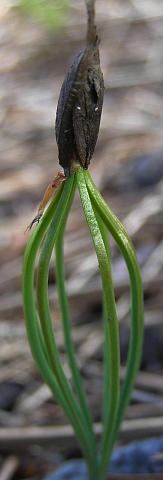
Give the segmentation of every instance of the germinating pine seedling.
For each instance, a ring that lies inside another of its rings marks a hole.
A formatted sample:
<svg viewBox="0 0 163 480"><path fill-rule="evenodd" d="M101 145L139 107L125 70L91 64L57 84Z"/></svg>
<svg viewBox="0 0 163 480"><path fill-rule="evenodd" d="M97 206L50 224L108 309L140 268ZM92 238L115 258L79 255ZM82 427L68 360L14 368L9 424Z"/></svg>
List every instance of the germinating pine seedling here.
<svg viewBox="0 0 163 480"><path fill-rule="evenodd" d="M35 226L25 252L23 266L23 297L24 313L28 337L32 353L41 374L53 393L56 400L61 406L74 430L87 465L88 476L90 480L106 480L110 458L126 408L128 404L141 359L143 336L143 307L141 278L137 260L133 246L123 226L104 201L92 180L88 168L92 158L98 135L103 104L104 82L100 66L99 41L95 24L95 0L85 0L87 15L87 31L86 46L84 52L78 54L68 71L62 86L57 109L55 130L58 149L58 157L61 168L47 188L42 200L36 216L29 226L28 230ZM69 307L65 284L63 244L66 224L76 188L78 188L84 213L92 238L98 262L102 283L104 354L104 368L101 441L97 443L91 412L88 405L75 355L72 337ZM113 285L108 230L114 238L125 260L129 272L131 291L131 321L130 338L125 377L120 388L120 353L119 334ZM48 272L53 250L55 250L55 268L57 283L59 305L65 342L65 348L72 377L72 387L69 382L62 366L52 325L48 294ZM40 254L36 274L36 297L35 299L34 278L36 258Z"/></svg>

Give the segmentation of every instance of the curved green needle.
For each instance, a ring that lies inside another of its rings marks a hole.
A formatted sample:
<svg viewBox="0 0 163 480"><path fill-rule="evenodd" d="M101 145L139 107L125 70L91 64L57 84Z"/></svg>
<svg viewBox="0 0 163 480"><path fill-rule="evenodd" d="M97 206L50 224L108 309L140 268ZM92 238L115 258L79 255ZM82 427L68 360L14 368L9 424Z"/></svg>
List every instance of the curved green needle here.
<svg viewBox="0 0 163 480"><path fill-rule="evenodd" d="M93 208L93 204L92 199L89 194L85 179L86 170L80 169L77 173L77 181L81 200L83 208L93 241L98 261L102 282L104 299L105 319L105 340L109 350L106 354L108 363L106 368L105 377L105 387L104 400L105 408L103 414L103 429L102 440L99 478L104 478L108 465L108 458L110 450L108 442L108 436L111 436L113 433L119 399L119 363L120 363L118 326L113 288L110 257L109 252L108 240L106 238L106 230L98 214Z"/></svg>
<svg viewBox="0 0 163 480"><path fill-rule="evenodd" d="M94 442L94 448L95 446L95 436L93 433L93 429L92 420L89 408L86 399L76 359L71 330L71 323L67 296L65 286L64 258L63 249L63 240L66 222L66 217L64 222L63 222L57 237L55 245L56 271L57 284L59 301L60 310L65 341L65 346L69 363L71 369L74 387L76 392L87 423L87 428L89 428L91 437L91 442Z"/></svg>
<svg viewBox="0 0 163 480"><path fill-rule="evenodd" d="M117 436L120 424L123 418L126 407L128 404L129 400L141 359L143 339L143 296L141 276L137 259L132 243L123 226L107 205L96 188L90 176L88 170L85 173L85 178L92 203L104 223L114 238L121 251L126 263L129 272L131 291L131 330L129 348L127 360L125 380L124 379L121 391L118 411L114 429L114 434L108 441L113 445Z"/></svg>
<svg viewBox="0 0 163 480"><path fill-rule="evenodd" d="M51 317L48 298L48 274L50 261L53 249L61 228L65 224L71 205L76 187L75 176L71 176L66 182L64 188L56 213L52 221L47 235L44 241L40 255L37 272L36 290L37 298L37 305L43 336L52 370L62 391L63 397L66 401L70 411L69 418L78 438L89 468L92 472L95 464L95 442L93 433L81 409L78 404L66 377L61 364L56 344L51 321Z"/></svg>

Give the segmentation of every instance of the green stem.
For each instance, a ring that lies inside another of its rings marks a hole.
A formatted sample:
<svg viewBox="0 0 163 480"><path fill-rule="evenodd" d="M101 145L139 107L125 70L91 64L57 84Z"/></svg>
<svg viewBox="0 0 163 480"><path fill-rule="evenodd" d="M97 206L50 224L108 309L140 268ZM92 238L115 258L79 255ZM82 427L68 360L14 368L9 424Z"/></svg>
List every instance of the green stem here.
<svg viewBox="0 0 163 480"><path fill-rule="evenodd" d="M131 291L131 331L125 378L122 386L118 411L113 434L109 440L113 446L119 430L120 424L123 418L126 407L129 401L138 369L140 365L142 352L143 334L143 305L142 282L138 263L132 243L121 223L109 208L101 196L94 184L90 176L88 171L86 171L85 176L88 189L92 203L106 226L114 238L121 251L126 263L129 272Z"/></svg>

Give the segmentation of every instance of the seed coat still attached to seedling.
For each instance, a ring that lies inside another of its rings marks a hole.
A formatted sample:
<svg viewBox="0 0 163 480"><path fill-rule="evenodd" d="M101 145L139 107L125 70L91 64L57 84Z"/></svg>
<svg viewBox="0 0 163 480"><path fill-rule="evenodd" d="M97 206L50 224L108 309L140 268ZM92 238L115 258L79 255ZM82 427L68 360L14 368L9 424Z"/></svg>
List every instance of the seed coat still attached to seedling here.
<svg viewBox="0 0 163 480"><path fill-rule="evenodd" d="M99 39L97 35L95 23L95 0L88 3L86 1L87 9L87 38L85 51L77 55L68 71L62 86L59 98L56 117L55 131L58 148L59 163L63 167L65 175L68 176L72 173L75 165L78 164L87 169L90 163L97 140L99 129L103 103L104 87L103 75L100 68L99 47Z"/></svg>
<svg viewBox="0 0 163 480"><path fill-rule="evenodd" d="M100 67L99 46L99 37L98 39L95 23L95 0L86 1L87 13L87 34L85 51L78 54L75 58L67 73L61 89L57 107L55 127L55 132L58 149L58 155L59 163L64 170L59 171L47 188L41 202L36 216L26 230L31 230L34 225L39 222L43 214L45 207L60 185L70 174L75 172L81 166L87 169L90 163L96 144L99 131L103 103L104 89L104 84L103 75Z"/></svg>

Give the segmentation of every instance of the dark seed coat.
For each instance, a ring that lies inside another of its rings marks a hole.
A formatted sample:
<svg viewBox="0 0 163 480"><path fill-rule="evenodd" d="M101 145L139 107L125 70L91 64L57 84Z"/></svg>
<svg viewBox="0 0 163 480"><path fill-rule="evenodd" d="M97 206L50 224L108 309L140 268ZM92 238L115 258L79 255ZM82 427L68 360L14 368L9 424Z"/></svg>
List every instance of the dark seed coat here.
<svg viewBox="0 0 163 480"><path fill-rule="evenodd" d="M68 71L62 86L59 98L56 117L55 131L58 150L59 163L63 168L66 176L69 176L75 164L80 164L87 170L93 154L97 139L99 130L103 102L104 86L103 76L100 68L99 49L99 41L96 32L96 28L94 24L94 0L87 5L88 22L87 37L87 42L85 51L77 55Z"/></svg>

